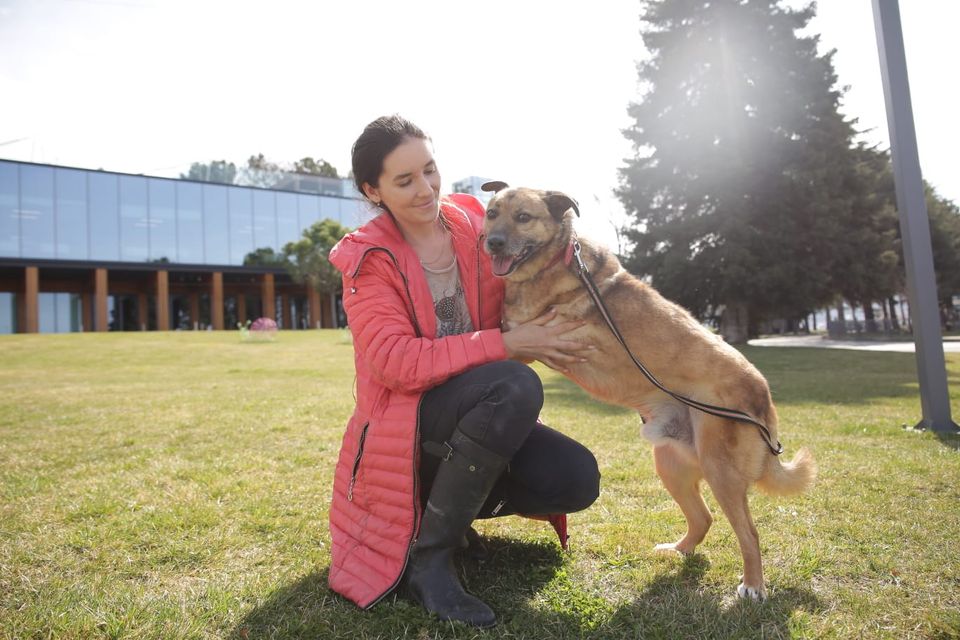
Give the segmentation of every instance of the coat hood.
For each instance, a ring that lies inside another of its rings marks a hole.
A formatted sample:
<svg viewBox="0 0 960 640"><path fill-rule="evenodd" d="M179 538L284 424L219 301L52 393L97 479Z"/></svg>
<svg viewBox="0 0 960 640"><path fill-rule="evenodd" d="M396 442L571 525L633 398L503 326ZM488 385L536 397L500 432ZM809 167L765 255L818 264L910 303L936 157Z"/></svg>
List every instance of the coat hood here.
<svg viewBox="0 0 960 640"><path fill-rule="evenodd" d="M412 249L406 242L399 228L390 215L381 214L358 229L344 236L330 251L329 260L343 275L353 276L359 268L366 254L372 249L387 249L391 251L402 269L412 266L419 266L419 261ZM442 213L449 224L454 236L477 238L482 232L482 220L478 220L478 216L471 216L466 213L465 209L483 212L483 206L475 197L465 194L452 194L441 198L440 204Z"/></svg>

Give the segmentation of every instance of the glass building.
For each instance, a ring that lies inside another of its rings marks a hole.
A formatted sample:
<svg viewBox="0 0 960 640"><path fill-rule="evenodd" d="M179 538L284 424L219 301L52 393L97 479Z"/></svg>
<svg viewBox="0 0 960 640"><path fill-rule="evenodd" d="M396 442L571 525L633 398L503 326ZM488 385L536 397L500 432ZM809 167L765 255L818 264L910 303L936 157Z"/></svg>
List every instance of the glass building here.
<svg viewBox="0 0 960 640"><path fill-rule="evenodd" d="M282 328L336 327L345 323L338 295L320 296L316 291L292 281L284 268L272 260L288 242L298 240L304 230L321 219L332 219L351 229L361 225L364 208L349 180L287 175L272 188L229 185L0 160L0 333L172 329L225 329L263 316L275 318Z"/></svg>

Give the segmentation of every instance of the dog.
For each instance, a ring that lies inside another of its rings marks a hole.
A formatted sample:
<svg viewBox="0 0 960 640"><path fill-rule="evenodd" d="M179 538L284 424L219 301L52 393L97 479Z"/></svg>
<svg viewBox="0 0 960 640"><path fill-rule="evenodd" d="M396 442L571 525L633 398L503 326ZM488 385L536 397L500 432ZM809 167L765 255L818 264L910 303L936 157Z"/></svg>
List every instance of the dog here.
<svg viewBox="0 0 960 640"><path fill-rule="evenodd" d="M642 435L652 443L656 472L686 518L688 531L676 542L656 545L658 551L690 555L704 538L713 520L700 492L701 481L705 479L736 534L743 559L743 576L736 593L742 598L763 600L766 596L758 534L749 511L747 492L753 483L770 495L793 495L810 489L818 471L812 454L804 447L786 464L771 452L777 437L777 415L766 379L743 355L701 325L688 311L662 297L654 288L626 271L610 251L589 239L576 239L572 221L579 212L577 203L563 192L509 187L503 182L486 183L482 189L496 192L487 204L484 225L484 248L491 258L494 275L505 280L503 330L537 318L551 308L557 312L550 325L577 319L587 323L567 336L598 349L585 362L572 364L562 373L597 399L636 410L643 420ZM670 391L698 401L744 412L763 423L769 431L770 446L756 426L693 409L654 386L637 368L606 323L570 259L575 238L579 244L580 258L595 282L600 295L628 345L649 371Z"/></svg>

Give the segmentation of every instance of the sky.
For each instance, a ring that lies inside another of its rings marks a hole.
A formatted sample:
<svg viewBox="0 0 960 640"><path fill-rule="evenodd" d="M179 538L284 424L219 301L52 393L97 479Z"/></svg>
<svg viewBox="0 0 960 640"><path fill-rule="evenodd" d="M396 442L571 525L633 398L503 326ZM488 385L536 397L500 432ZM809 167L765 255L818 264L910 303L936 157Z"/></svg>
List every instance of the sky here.
<svg viewBox="0 0 960 640"><path fill-rule="evenodd" d="M290 162L306 156L326 158L345 176L350 169L350 146L368 122L383 114L400 113L417 123L431 136L445 185L473 174L512 184L565 191L581 202L580 230L615 247L614 226L625 219L612 191L617 186L617 170L632 150L620 131L628 126L627 105L639 97L635 63L643 59L638 0L487 0L483 2L347 0L334 2L171 0L0 0L0 158L175 177L193 162L225 159L239 164L258 152L275 161ZM941 194L960 203L960 177L955 162L960 136L955 117L957 88L948 80L960 55L956 26L960 21L960 1L904 0L900 5L922 171ZM858 119L864 141L889 146L871 0L822 0L808 30L821 35L821 51L836 49L834 62L841 85L848 86L841 111Z"/></svg>

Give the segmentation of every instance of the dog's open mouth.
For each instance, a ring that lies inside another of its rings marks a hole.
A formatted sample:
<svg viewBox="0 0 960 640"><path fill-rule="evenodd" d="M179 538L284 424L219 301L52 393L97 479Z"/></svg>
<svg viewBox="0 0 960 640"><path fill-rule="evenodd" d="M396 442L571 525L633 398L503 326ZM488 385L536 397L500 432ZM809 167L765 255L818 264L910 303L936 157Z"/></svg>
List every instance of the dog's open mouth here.
<svg viewBox="0 0 960 640"><path fill-rule="evenodd" d="M517 255L491 255L492 263L492 270L494 275L500 277L504 277L515 271L517 267L535 253L536 247L533 245L527 245Z"/></svg>

